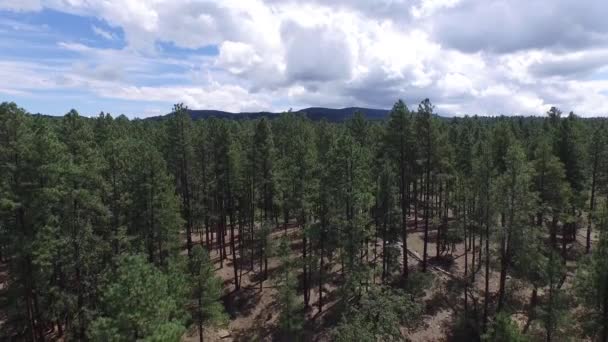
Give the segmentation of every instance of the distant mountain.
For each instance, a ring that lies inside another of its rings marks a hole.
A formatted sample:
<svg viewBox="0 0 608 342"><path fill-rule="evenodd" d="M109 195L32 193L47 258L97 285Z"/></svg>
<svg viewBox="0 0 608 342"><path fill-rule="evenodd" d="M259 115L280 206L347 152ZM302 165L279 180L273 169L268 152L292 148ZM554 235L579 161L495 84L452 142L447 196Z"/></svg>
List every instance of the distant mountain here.
<svg viewBox="0 0 608 342"><path fill-rule="evenodd" d="M367 119L374 120L380 120L388 118L389 110L352 107L338 109L318 107L311 107L292 112L296 115L304 115L314 121L325 120L331 122L338 122L343 121L351 117L358 111L364 114ZM207 119L212 117L226 119L240 120L262 118L260 117L272 118L276 117L282 113L266 112L248 112L234 113L216 110L189 110L190 115L193 120ZM161 120L172 114L148 118L152 120Z"/></svg>

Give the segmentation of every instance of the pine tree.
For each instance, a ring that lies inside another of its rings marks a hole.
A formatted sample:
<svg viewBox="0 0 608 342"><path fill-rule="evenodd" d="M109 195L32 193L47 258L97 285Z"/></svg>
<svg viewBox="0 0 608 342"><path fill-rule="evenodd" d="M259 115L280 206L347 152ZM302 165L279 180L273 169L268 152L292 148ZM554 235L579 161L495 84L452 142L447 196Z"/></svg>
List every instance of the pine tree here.
<svg viewBox="0 0 608 342"><path fill-rule="evenodd" d="M419 316L421 308L418 303L412 300L410 296L402 292L385 288L374 287L361 298L359 302L351 305L339 324L335 329L333 333L333 340L338 341L354 341L352 340L371 342L380 340L383 341L401 341L405 339L400 328L402 326L409 328L415 327L419 322Z"/></svg>
<svg viewBox="0 0 608 342"><path fill-rule="evenodd" d="M183 223L180 213L179 200L175 194L172 177L168 174L166 164L160 152L155 148L153 144L143 141L132 146L131 156L128 167L129 180L128 205L126 209L131 214L128 223L128 232L134 248L130 249L142 253L147 253L149 261L159 265L165 265L168 259L177 253L181 244L179 240L179 233Z"/></svg>
<svg viewBox="0 0 608 342"><path fill-rule="evenodd" d="M500 275L497 312L501 310L504 304L506 287L506 278L513 259L513 255L518 253L520 247L524 241L524 233L530 221L536 211L534 205L536 202L535 194L531 193L531 169L527 161L522 147L517 144L514 144L509 147L505 160L505 171L498 180L497 188L498 202L502 212L505 214L505 218L500 235Z"/></svg>
<svg viewBox="0 0 608 342"><path fill-rule="evenodd" d="M102 288L101 307L101 315L93 321L88 332L89 338L94 341L119 341L150 340L179 341L185 329L184 324L184 307L179 305L180 300L175 297L176 289L169 286L171 274L165 274L151 264L146 261L145 257L138 255L127 255L120 258L117 269L108 278L109 282Z"/></svg>
<svg viewBox="0 0 608 342"><path fill-rule="evenodd" d="M183 104L176 104L173 109L172 115L168 123L168 133L167 160L175 178L177 191L181 199L181 204L182 216L185 224L186 244L188 255L191 256L192 248L192 233L194 224L193 205L193 193L192 189L193 185L193 156L192 125L188 110Z"/></svg>
<svg viewBox="0 0 608 342"><path fill-rule="evenodd" d="M426 273L427 269L429 224L431 213L431 176L436 150L436 134L433 119L433 113L434 107L427 98L419 104L416 121L417 140L420 146L420 154L423 165L424 173L424 243L422 259L422 271Z"/></svg>
<svg viewBox="0 0 608 342"><path fill-rule="evenodd" d="M552 216L550 227L551 242L556 245L556 229L559 216L569 202L571 192L566 180L564 167L560 160L552 153L551 148L545 139L542 137L534 153L534 168L535 172L534 179L534 189L538 194L539 203L537 217L537 225L541 227L544 223L544 217L548 214Z"/></svg>
<svg viewBox="0 0 608 342"><path fill-rule="evenodd" d="M54 298L44 289L51 280L47 270L38 268L38 255L52 248L51 241L45 246L40 244L44 235L56 221L55 212L50 209L60 201L57 191L60 185L61 157L65 150L51 130L47 123L30 117L13 103L1 103L0 111L0 224L4 239L1 243L9 267L6 295L9 320L19 333L23 333L31 340L42 340L44 325L48 319L58 318L57 312L51 312L55 306Z"/></svg>
<svg viewBox="0 0 608 342"><path fill-rule="evenodd" d="M220 301L220 297L222 293L222 281L214 273L214 268L205 249L203 249L200 245L196 245L193 249L193 256L190 263L192 291L196 302L196 310L195 319L198 325L199 341L203 342L204 326L216 325L224 323L227 319L222 303Z"/></svg>
<svg viewBox="0 0 608 342"><path fill-rule="evenodd" d="M318 129L317 134L316 148L318 159L316 166L313 170L317 184L311 200L318 223L312 225L311 236L316 236L318 249L319 263L318 289L319 295L318 304L319 312L323 312L323 300L324 284L326 280L326 270L332 266L325 263L328 256L332 255L337 245L337 230L335 226L336 216L336 211L333 205L332 195L336 184L334 181L332 167L333 163L332 156L335 142L334 131L328 124L321 124Z"/></svg>
<svg viewBox="0 0 608 342"><path fill-rule="evenodd" d="M347 298L360 291L360 286L367 282L368 268L362 261L360 257L363 251L364 243L369 236L367 209L371 207L372 199L368 162L370 156L360 145L356 144L348 132L342 132L337 140L335 148L332 152L333 166L332 174L335 183L334 194L335 202L343 204L339 207L342 211L338 224L339 228L342 270L342 274L345 280L345 286L343 286L343 298Z"/></svg>
<svg viewBox="0 0 608 342"><path fill-rule="evenodd" d="M585 191L586 175L584 168L586 156L583 146L582 129L578 117L571 112L567 118L562 120L556 145L557 154L564 165L566 179L570 185L572 192L572 197L570 202L569 215L570 217L567 224L563 225L562 238L562 248L563 258L566 259L566 251L567 243L575 239L577 227L577 221L580 214L579 210L584 206L586 195Z"/></svg>
<svg viewBox="0 0 608 342"><path fill-rule="evenodd" d="M589 205L589 215L586 236L586 253L589 253L591 248L591 235L596 207L596 193L598 186L604 185L607 176L606 169L608 166L608 133L603 125L594 129L589 146L589 150L591 179L591 187Z"/></svg>
<svg viewBox="0 0 608 342"><path fill-rule="evenodd" d="M403 249L402 253L403 261L403 278L407 280L408 274L407 228L407 215L410 203L406 198L412 171L412 166L416 159L413 150L413 139L411 119L411 115L404 102L400 100L393 106L388 123L386 141L387 147L396 163L399 180L400 201L401 209L401 220L402 242ZM417 202L416 196L413 201Z"/></svg>
<svg viewBox="0 0 608 342"><path fill-rule="evenodd" d="M302 306L298 299L296 292L297 280L294 273L295 265L294 261L290 257L291 248L287 239L284 237L280 240L277 252L280 261L280 265L274 282L278 288L276 299L279 304L280 310L279 323L279 327L283 335L292 339L299 337L304 321L304 316L302 312Z"/></svg>
<svg viewBox="0 0 608 342"><path fill-rule="evenodd" d="M530 340L519 332L517 326L506 313L499 313L494 321L491 326L488 332L483 336L482 340L485 341L508 342L523 342Z"/></svg>
<svg viewBox="0 0 608 342"><path fill-rule="evenodd" d="M599 217L597 229L599 229L599 240L588 258L584 259L581 263L576 276L576 292L579 299L585 310L581 318L586 335L593 339L600 341L608 341L608 209L604 209L603 214Z"/></svg>
<svg viewBox="0 0 608 342"><path fill-rule="evenodd" d="M61 200L57 209L58 214L58 242L62 251L57 261L59 277L62 278L60 289L62 301L66 306L63 316L67 318L65 324L70 337L83 339L92 318L92 312L97 300L96 292L100 281L100 276L111 253L111 243L107 236L108 211L102 201L102 191L106 186L102 174L101 158L95 145L89 121L81 117L76 111L72 110L62 119L61 136L66 148L66 157L62 162L62 183L59 189Z"/></svg>
<svg viewBox="0 0 608 342"><path fill-rule="evenodd" d="M388 161L384 161L384 166L378 177L377 202L376 212L382 246L382 274L381 278L383 282L394 270L399 268L398 258L401 227L400 223L400 212L398 204L398 191L396 191L395 177L389 164Z"/></svg>
<svg viewBox="0 0 608 342"><path fill-rule="evenodd" d="M485 269L484 301L483 318L482 322L484 333L487 329L489 312L490 296L489 288L490 272L490 243L491 233L494 225L493 218L495 211L495 206L492 201L492 196L495 186L494 173L491 153L482 139L482 140L477 146L476 156L473 165L473 173L475 181L475 192L479 202L477 207L476 220L480 230L480 238L479 249L480 247L479 265L481 266L482 262L481 258L482 250L485 257L484 263ZM481 241L482 235L482 229L485 236L485 246L483 246Z"/></svg>
<svg viewBox="0 0 608 342"><path fill-rule="evenodd" d="M253 140L253 161L255 169L255 190L259 189L259 205L262 210L263 215L262 219L266 221L272 219L274 207L274 190L275 185L273 169L275 154L272 132L270 125L267 120L263 119L256 124Z"/></svg>
<svg viewBox="0 0 608 342"><path fill-rule="evenodd" d="M538 315L545 330L547 342L553 341L558 332L558 329L565 327L568 320L568 315L567 296L565 292L562 288L563 280L565 276L565 271L560 257L555 250L550 250L548 254L548 259L546 265L546 270L547 288L544 302L541 305Z"/></svg>
<svg viewBox="0 0 608 342"><path fill-rule="evenodd" d="M260 271L260 290L264 289L263 288L263 282L267 279L268 273L268 259L272 252L272 243L271 239L272 227L272 222L261 222L260 227L257 231L257 239L259 261Z"/></svg>

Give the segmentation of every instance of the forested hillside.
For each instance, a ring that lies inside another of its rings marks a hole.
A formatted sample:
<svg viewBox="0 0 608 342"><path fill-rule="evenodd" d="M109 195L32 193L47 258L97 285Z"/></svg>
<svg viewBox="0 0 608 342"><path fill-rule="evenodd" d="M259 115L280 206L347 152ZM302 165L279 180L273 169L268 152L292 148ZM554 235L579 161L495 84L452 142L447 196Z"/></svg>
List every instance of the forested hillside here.
<svg viewBox="0 0 608 342"><path fill-rule="evenodd" d="M183 341L223 340L338 341L556 341L575 340L608 341L608 120L584 119L552 107L544 117L466 117L439 120L429 99L413 109L398 100L386 120L367 120L361 113L343 122L314 121L295 113L239 121L214 118L192 121L187 108L178 104L165 120L131 120L102 113L94 118L81 117L74 109L60 119L31 115L11 102L0 104L0 340Z"/></svg>
<svg viewBox="0 0 608 342"><path fill-rule="evenodd" d="M358 112L364 115L367 119L374 120L378 120L387 119L389 112L388 110L352 107L337 109L318 107L312 107L290 112L297 116L304 116L313 121L325 120L329 122L340 122L351 118ZM209 119L213 118L220 119L247 120L252 120L264 118L275 119L283 113L265 112L246 112L234 113L216 110L197 110L187 109L187 112L193 120ZM167 118L170 114L163 116L157 116L149 118L149 120L162 120Z"/></svg>

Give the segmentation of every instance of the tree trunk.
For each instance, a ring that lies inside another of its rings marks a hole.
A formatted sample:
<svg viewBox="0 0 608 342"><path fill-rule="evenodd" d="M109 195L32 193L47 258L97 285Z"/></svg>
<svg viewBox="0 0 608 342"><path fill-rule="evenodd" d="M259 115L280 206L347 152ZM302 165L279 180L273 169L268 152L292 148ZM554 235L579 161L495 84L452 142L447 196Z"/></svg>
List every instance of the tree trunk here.
<svg viewBox="0 0 608 342"><path fill-rule="evenodd" d="M198 326L199 338L199 342L203 342L204 339L203 334L203 319L202 304L202 300L200 292L199 292L197 298L198 296ZM202 285L200 279L198 281L198 291L202 290Z"/></svg>
<svg viewBox="0 0 608 342"><path fill-rule="evenodd" d="M418 197L418 181L417 177L414 177L413 187L414 197L414 230L417 231L418 229L418 202L419 204Z"/></svg>
<svg viewBox="0 0 608 342"><path fill-rule="evenodd" d="M234 220L233 207L231 203L230 210L230 240L233 263L234 277L235 290L239 290L240 286L239 278L238 273L238 263L236 255L235 238L235 224Z"/></svg>
<svg viewBox="0 0 608 342"><path fill-rule="evenodd" d="M490 266L489 239L490 230L489 227L489 219L486 212L486 229L485 252L485 284L484 303L483 326L483 331L486 332L487 330L489 303L490 298L489 297L489 289L490 269L489 271Z"/></svg>
<svg viewBox="0 0 608 342"><path fill-rule="evenodd" d="M594 217L595 201L596 180L597 166L597 160L594 162L592 174L591 194L590 199L590 206L587 231L586 234L586 253L589 254L591 246L591 238L592 226Z"/></svg>
<svg viewBox="0 0 608 342"><path fill-rule="evenodd" d="M320 263L319 274L318 303L318 312L321 313L323 308L323 287L324 265L324 235L325 230L324 223L323 221L322 224L320 238Z"/></svg>
<svg viewBox="0 0 608 342"><path fill-rule="evenodd" d="M308 278L307 255L307 244L308 244L306 235L304 231L304 225L302 225L303 230L302 234L303 234L303 248L302 252L303 264L303 284L304 298L304 302L305 308L309 308L309 303Z"/></svg>
<svg viewBox="0 0 608 342"><path fill-rule="evenodd" d="M468 317L468 281L469 283L468 274L468 266L467 233L466 210L466 196L463 196L462 209L462 220L464 228L464 270L464 310L465 318ZM458 205L455 207L458 208Z"/></svg>
<svg viewBox="0 0 608 342"><path fill-rule="evenodd" d="M532 321L535 319L535 310L537 303L537 297L538 291L536 286L534 286L532 293L528 310L528 318L526 323L523 329L523 334L527 333Z"/></svg>
<svg viewBox="0 0 608 342"><path fill-rule="evenodd" d="M241 284L242 278L243 267L244 249L244 233L244 222L243 224L244 216L241 209L240 211L239 209L239 213L238 232L239 234L238 239L239 251L240 259L240 263L238 281L238 287L239 289Z"/></svg>
<svg viewBox="0 0 608 342"><path fill-rule="evenodd" d="M602 341L604 342L608 342L608 285L605 286L607 287L604 291L603 301L602 306Z"/></svg>
<svg viewBox="0 0 608 342"><path fill-rule="evenodd" d="M438 192L439 192L436 208L436 214L439 218L439 223L436 228L436 258L439 259L441 252L441 243L442 223L442 219L441 221L442 213L442 209L443 189L443 185L440 179L439 181L439 188Z"/></svg>
<svg viewBox="0 0 608 342"><path fill-rule="evenodd" d="M425 181L425 186L424 217L425 221L424 234L423 259L422 271L425 272L427 271L427 263L428 235L429 225L430 193L429 194L430 186L429 182L430 178L430 156L427 156L427 165Z"/></svg>
<svg viewBox="0 0 608 342"><path fill-rule="evenodd" d="M401 214L402 236L403 258L403 271L402 276L405 281L408 277L408 268L407 237L407 212L406 207L409 206L406 200L406 187L407 181L405 173L405 157L403 147L401 153L401 168L400 172L401 180L401 186L400 190L401 194ZM385 240L383 244L384 247Z"/></svg>

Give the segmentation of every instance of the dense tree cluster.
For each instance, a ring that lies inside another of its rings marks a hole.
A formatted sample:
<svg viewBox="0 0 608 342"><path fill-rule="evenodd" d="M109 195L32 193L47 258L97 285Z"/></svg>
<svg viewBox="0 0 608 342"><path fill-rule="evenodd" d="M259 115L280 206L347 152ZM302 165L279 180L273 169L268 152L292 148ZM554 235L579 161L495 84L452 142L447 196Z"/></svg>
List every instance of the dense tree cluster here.
<svg viewBox="0 0 608 342"><path fill-rule="evenodd" d="M220 267L230 267L230 288L240 291L245 271L258 273L260 289L270 277L277 290L276 300L281 312L278 324L281 336L300 336L311 310L322 313L336 284L339 316L330 338L340 341L400 340L419 323L424 307L422 299L434 283L433 276L449 276L458 316L453 332L474 340L521 341L540 337L551 342L562 332L608 341L608 128L606 120L579 118L552 108L545 117L470 117L447 119L436 116L430 100L423 100L415 111L398 100L386 121L367 121L361 113L343 123L314 122L289 112L275 118L237 121L214 118L192 122L185 106L176 105L171 115L163 121L131 120L102 113L94 118L84 118L73 110L60 119L31 115L10 102L0 104L0 261L4 268L5 286L0 289L1 337L17 336L34 342L62 336L77 340L112 341L177 341L190 326L197 328L202 342L205 327L225 323L221 280L216 277L210 255L216 255ZM516 283L530 290L525 323L514 321ZM407 241L419 231L423 245L421 254L412 250ZM457 256L465 261L458 271L443 267ZM269 258L278 258L279 268L269 276Z"/></svg>

